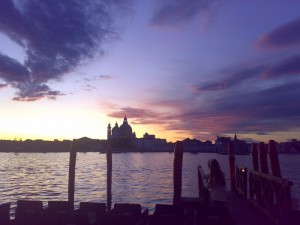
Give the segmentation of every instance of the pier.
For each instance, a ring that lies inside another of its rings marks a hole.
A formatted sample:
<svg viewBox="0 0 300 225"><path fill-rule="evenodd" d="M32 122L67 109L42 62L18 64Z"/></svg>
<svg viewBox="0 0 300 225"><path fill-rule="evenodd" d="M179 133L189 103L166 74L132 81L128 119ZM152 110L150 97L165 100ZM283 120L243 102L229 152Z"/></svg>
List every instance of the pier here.
<svg viewBox="0 0 300 225"><path fill-rule="evenodd" d="M206 190L200 170L198 169L199 198L186 198L181 196L181 173L180 169L182 164L182 144L177 142L174 153L174 204L182 205L185 209L195 211L194 215L203 209L210 213L211 219L207 218L207 222L203 224L220 224L249 225L253 224L258 225L295 225L299 223L300 219L300 211L292 209L291 187L293 186L293 182L281 177L280 167L277 153L274 142L271 140L268 145L268 150L263 142L259 144L259 152L255 144L252 145L252 149L253 169L249 169L243 166L237 165L235 163L234 149L230 142L228 146L228 155L230 170L230 182L231 186L228 192L228 199L225 206L217 209L208 205L207 195ZM272 174L269 174L267 160L268 152L270 159L270 165ZM193 224L202 224L199 220ZM260 162L261 171L258 171Z"/></svg>

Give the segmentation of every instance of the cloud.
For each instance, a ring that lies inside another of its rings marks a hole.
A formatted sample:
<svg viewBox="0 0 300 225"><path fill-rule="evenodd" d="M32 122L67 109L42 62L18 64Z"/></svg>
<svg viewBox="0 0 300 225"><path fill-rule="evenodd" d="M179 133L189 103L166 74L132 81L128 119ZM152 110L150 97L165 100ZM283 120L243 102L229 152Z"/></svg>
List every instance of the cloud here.
<svg viewBox="0 0 300 225"><path fill-rule="evenodd" d="M246 81L250 79L258 77L262 71L263 71L265 66L255 66L257 67L242 69L237 72L232 73L230 76L222 80L220 80L213 82L203 84L195 85L194 84L193 88L196 92L213 91L219 91L231 88L241 84Z"/></svg>
<svg viewBox="0 0 300 225"><path fill-rule="evenodd" d="M113 76L109 75L99 75L98 78L104 80L108 80L113 79Z"/></svg>
<svg viewBox="0 0 300 225"><path fill-rule="evenodd" d="M216 133L255 133L259 134L262 131L266 132L283 131L295 129L299 126L295 121L299 121L300 117L300 109L297 96L300 96L300 92L299 88L300 82L290 81L285 82L285 83L261 90L244 90L239 93L235 93L227 92L213 98L207 99L205 103L199 104L195 103L196 107L186 110L184 108L179 116L181 121L185 121L181 125L180 129L188 129L190 126L194 132L201 131Z"/></svg>
<svg viewBox="0 0 300 225"><path fill-rule="evenodd" d="M267 78L284 77L292 75L295 75L300 76L300 55L295 55L297 56L293 56L280 61L279 62L272 66L264 72L264 77Z"/></svg>
<svg viewBox="0 0 300 225"><path fill-rule="evenodd" d="M182 0L161 0L156 2L156 10L150 22L154 26L162 26L173 27L177 28L177 27L190 21L196 17L200 15L210 14L212 11L214 6L219 3L224 1L222 0L188 0L190 1Z"/></svg>
<svg viewBox="0 0 300 225"><path fill-rule="evenodd" d="M3 88L7 87L9 85L7 84L1 84L0 82L0 89Z"/></svg>
<svg viewBox="0 0 300 225"><path fill-rule="evenodd" d="M77 82L83 83L83 89L90 92L94 90L96 90L99 88L95 85L94 85L96 81L105 81L110 80L114 78L112 75L95 75L97 76L92 76L86 77L82 80L84 81L79 81Z"/></svg>
<svg viewBox="0 0 300 225"><path fill-rule="evenodd" d="M108 114L109 117L120 118L124 118L125 115L133 120L132 124L157 124L161 123L161 118L162 118L164 114L156 112L155 110L151 110L139 108L129 107L122 107L114 110L114 112Z"/></svg>
<svg viewBox="0 0 300 225"><path fill-rule="evenodd" d="M30 74L29 70L16 60L9 57L0 53L0 77L6 81L7 82L24 82L30 79Z"/></svg>
<svg viewBox="0 0 300 225"><path fill-rule="evenodd" d="M280 26L269 32L261 36L258 41L257 44L258 47L263 48L275 49L289 47L295 46L300 44L300 18L298 18L290 22Z"/></svg>
<svg viewBox="0 0 300 225"><path fill-rule="evenodd" d="M267 64L240 69L236 72L233 71L230 76L214 81L203 83L197 84L192 86L193 90L197 93L210 92L222 91L241 86L243 84L248 84L251 79L261 80L261 81L265 79L269 80L273 80L277 78L283 77L285 78L295 76L293 77L300 76L300 55L295 55L290 57L282 59L272 64Z"/></svg>
<svg viewBox="0 0 300 225"><path fill-rule="evenodd" d="M126 1L115 0L113 1L100 0L94 1L84 1L78 0L70 1L32 0L24 1L2 0L0 10L0 32L5 34L24 49L26 56L24 64L1 54L0 61L0 77L9 83L16 82L18 83L13 85L18 91L15 100L28 101L37 100L44 97L54 98L62 93L52 90L46 84L51 80L60 80L62 76L74 70L81 62L92 58L97 54L104 54L104 50L101 47L104 42L116 39L119 34L114 24L114 20L118 13L130 11L130 0Z"/></svg>
<svg viewBox="0 0 300 225"><path fill-rule="evenodd" d="M57 96L59 96L64 95L64 94L58 91L54 91L50 89L47 85L31 83L18 83L15 87L15 88L20 90L20 91L16 93L16 97L13 98L14 101L19 101L28 102L35 101L39 100L43 98L49 98L47 99L55 100Z"/></svg>

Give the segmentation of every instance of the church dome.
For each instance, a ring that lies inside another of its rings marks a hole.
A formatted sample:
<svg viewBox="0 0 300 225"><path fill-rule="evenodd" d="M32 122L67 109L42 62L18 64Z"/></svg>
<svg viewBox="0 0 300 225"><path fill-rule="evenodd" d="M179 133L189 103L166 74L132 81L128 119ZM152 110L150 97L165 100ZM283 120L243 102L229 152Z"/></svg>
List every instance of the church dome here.
<svg viewBox="0 0 300 225"><path fill-rule="evenodd" d="M117 121L115 125L112 129L112 135L114 138L118 137L119 133L119 127L117 123Z"/></svg>
<svg viewBox="0 0 300 225"><path fill-rule="evenodd" d="M120 127L120 132L123 134L131 134L132 133L132 129L130 125L128 124L122 124Z"/></svg>
<svg viewBox="0 0 300 225"><path fill-rule="evenodd" d="M130 125L128 124L126 116L125 117L123 123L120 127L119 129L120 135L124 137L128 137L132 135L132 129Z"/></svg>

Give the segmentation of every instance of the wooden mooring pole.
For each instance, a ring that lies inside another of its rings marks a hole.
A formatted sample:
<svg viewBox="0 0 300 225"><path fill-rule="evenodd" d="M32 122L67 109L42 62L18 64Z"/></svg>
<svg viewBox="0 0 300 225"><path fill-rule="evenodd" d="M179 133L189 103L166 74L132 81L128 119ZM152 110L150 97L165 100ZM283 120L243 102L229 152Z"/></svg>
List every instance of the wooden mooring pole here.
<svg viewBox="0 0 300 225"><path fill-rule="evenodd" d="M75 139L74 139L71 145L70 150L69 171L68 190L68 200L70 204L74 207L74 201L75 183L75 176L76 158L76 143Z"/></svg>
<svg viewBox="0 0 300 225"><path fill-rule="evenodd" d="M271 167L272 175L277 177L281 177L281 171L279 161L278 154L275 141L270 139L268 147L269 149L269 153L270 163Z"/></svg>
<svg viewBox="0 0 300 225"><path fill-rule="evenodd" d="M260 142L259 147L259 152L260 168L262 173L264 173L268 174L269 172L267 158L267 150L264 142Z"/></svg>
<svg viewBox="0 0 300 225"><path fill-rule="evenodd" d="M252 143L251 147L253 167L254 172L255 171L259 171L259 164L258 155L258 151L256 143Z"/></svg>
<svg viewBox="0 0 300 225"><path fill-rule="evenodd" d="M230 171L231 187L231 191L234 192L236 191L236 184L235 167L235 155L233 145L231 141L230 141L228 145L228 151L229 161Z"/></svg>
<svg viewBox="0 0 300 225"><path fill-rule="evenodd" d="M107 160L107 209L108 211L111 210L112 204L112 152L111 145L108 141L107 146L107 150L106 154Z"/></svg>
<svg viewBox="0 0 300 225"><path fill-rule="evenodd" d="M174 154L173 174L173 184L174 190L173 201L173 205L178 205L180 204L182 188L182 170L183 152L183 145L181 141L177 141L175 145Z"/></svg>

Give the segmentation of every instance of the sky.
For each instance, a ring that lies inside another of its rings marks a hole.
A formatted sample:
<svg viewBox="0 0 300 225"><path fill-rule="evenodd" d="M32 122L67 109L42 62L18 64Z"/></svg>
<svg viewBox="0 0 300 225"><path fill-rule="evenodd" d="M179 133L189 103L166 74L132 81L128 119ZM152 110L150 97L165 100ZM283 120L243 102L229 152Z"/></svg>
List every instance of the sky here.
<svg viewBox="0 0 300 225"><path fill-rule="evenodd" d="M217 136L234 136L249 141L267 141L271 139L281 142L291 138L300 140L300 0L138 0L78 0L62 1L40 0L1 0L0 15L0 139L32 139L59 140L86 137L98 139L106 139L106 130L108 125L122 124L125 114L137 137L142 137L145 132L173 141L191 138L214 141Z"/></svg>

